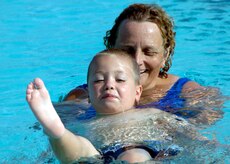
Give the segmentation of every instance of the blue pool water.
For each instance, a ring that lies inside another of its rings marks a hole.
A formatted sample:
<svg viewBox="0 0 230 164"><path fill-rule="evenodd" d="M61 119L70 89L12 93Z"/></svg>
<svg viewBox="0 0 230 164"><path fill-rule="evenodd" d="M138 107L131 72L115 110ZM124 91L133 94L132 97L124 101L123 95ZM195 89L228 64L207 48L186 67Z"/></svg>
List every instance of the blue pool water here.
<svg viewBox="0 0 230 164"><path fill-rule="evenodd" d="M30 110L25 100L25 90L28 83L35 77L41 77L45 82L50 92L52 100L56 102L71 89L80 84L85 83L87 66L89 62L95 53L103 49L103 38L106 30L110 29L116 16L121 12L123 8L132 3L137 2L132 0L120 0L112 2L104 0L82 1L73 0L65 1L58 0L54 2L51 0L43 1L21 0L1 0L0 6L0 96L0 163L53 163L57 162L52 153L48 150L48 142L36 120ZM176 47L175 54L170 72L177 75L188 77L196 81L205 86L219 87L223 95L230 96L230 91L230 9L230 1L226 0L186 0L188 1L176 0L173 2L166 0L156 0L155 3L160 5L174 18L176 26ZM230 118L230 101L225 101L223 110L225 113L224 118L208 128L206 130L211 136L223 144L230 144L230 128L229 124ZM149 3L153 2L152 0L142 0L141 3Z"/></svg>

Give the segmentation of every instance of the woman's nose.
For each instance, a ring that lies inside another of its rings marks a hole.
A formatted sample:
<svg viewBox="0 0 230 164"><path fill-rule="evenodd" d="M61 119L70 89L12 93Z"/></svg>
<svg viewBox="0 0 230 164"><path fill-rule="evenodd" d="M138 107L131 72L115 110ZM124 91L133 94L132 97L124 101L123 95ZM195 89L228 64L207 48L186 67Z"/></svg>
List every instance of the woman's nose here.
<svg viewBox="0 0 230 164"><path fill-rule="evenodd" d="M136 50L134 56L135 59L139 66L142 65L143 61L143 55L141 51L142 50Z"/></svg>

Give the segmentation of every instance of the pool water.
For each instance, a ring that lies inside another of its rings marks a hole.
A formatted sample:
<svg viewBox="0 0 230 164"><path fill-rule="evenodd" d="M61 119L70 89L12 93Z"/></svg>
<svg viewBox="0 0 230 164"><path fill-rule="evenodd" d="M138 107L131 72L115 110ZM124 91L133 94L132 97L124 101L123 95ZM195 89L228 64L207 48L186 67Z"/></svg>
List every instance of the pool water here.
<svg viewBox="0 0 230 164"><path fill-rule="evenodd" d="M0 118L0 163L58 163L49 149L49 144L38 123L29 108L25 100L25 92L27 84L35 77L40 77L45 81L46 85L50 92L52 101L56 102L69 91L76 86L86 82L86 73L89 62L94 54L105 48L103 44L103 38L106 30L111 28L114 20L121 11L128 5L137 1L130 0L111 2L106 0L82 1L73 0L69 1L50 1L15 0L7 1L4 0L0 2L0 65ZM171 1L165 0L157 0L154 2L160 5L174 18L176 26L176 48L174 56L173 63L170 73L183 77L188 77L205 86L210 86L219 88L223 95L230 96L230 19L230 1L226 0L199 0L195 1L191 0L184 1L180 0ZM230 101L225 101L223 109L224 113L224 117L213 125L203 131L211 138L223 144L230 145L230 128L229 124L230 116ZM141 3L153 3L149 0L142 0Z"/></svg>

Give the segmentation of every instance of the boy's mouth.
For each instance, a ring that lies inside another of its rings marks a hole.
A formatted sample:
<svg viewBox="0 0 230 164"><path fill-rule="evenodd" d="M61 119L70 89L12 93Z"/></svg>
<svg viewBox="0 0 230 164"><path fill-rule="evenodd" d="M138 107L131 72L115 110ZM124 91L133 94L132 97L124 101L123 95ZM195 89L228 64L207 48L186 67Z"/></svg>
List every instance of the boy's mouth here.
<svg viewBox="0 0 230 164"><path fill-rule="evenodd" d="M102 99L112 98L116 98L118 97L112 94L107 94L109 93L105 94L102 96Z"/></svg>

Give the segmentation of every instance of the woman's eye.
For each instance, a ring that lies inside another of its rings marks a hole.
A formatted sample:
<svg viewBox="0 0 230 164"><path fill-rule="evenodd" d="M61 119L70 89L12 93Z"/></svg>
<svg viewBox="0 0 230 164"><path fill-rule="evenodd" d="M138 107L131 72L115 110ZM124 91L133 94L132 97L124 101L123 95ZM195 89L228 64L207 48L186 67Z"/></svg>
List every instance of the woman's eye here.
<svg viewBox="0 0 230 164"><path fill-rule="evenodd" d="M127 52L127 53L131 55L135 53L135 50L131 47L124 47L121 49Z"/></svg>
<svg viewBox="0 0 230 164"><path fill-rule="evenodd" d="M145 55L148 56L154 56L158 54L158 52L150 51L145 52Z"/></svg>
<svg viewBox="0 0 230 164"><path fill-rule="evenodd" d="M125 80L123 79L118 79L115 81L122 83L120 82L125 82Z"/></svg>

